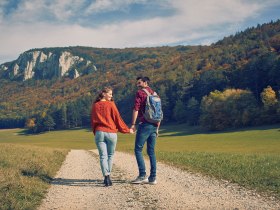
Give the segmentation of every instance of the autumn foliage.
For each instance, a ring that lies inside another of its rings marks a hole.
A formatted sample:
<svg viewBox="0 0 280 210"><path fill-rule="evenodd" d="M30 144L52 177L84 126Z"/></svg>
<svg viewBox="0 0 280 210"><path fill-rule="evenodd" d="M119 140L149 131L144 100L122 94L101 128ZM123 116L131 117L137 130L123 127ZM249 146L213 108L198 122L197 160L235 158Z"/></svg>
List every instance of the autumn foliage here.
<svg viewBox="0 0 280 210"><path fill-rule="evenodd" d="M105 86L112 86L114 90L114 98L119 109L126 122L130 122L133 100L136 91L135 78L141 74L151 78L151 87L156 90L162 99L164 115L164 123L170 122L187 123L191 125L201 125L213 130L220 130L232 127L240 127L254 125L280 123L279 93L280 87L280 55L279 48L280 20L254 27L225 38L209 46L186 46L141 48L109 49L86 47L48 48L43 49L50 51L69 50L72 54L88 58L96 67L96 71L87 70L82 66L76 68L80 71L81 76L75 79L64 77L60 79L31 79L24 82L5 78L5 72L0 71L0 128L25 126L31 130L44 131L55 129L65 129L80 126L89 126L90 107L92 102L100 89ZM46 114L43 118L42 112Z"/></svg>

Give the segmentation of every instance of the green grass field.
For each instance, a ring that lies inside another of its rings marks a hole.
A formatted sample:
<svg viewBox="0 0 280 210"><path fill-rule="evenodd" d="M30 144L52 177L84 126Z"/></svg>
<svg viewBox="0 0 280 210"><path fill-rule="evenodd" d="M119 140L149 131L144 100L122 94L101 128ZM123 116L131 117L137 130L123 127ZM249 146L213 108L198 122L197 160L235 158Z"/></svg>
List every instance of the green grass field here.
<svg viewBox="0 0 280 210"><path fill-rule="evenodd" d="M162 126L158 140L156 150L158 160L174 165L188 171L197 172L218 178L228 180L265 194L274 195L280 200L280 125L256 127L239 130L234 130L223 132L208 133L197 127L190 127L183 124L177 125ZM36 148L46 149L48 152L52 151L61 150L63 154L70 149L96 149L91 130L83 129L76 129L65 131L57 131L49 132L37 135L25 135L22 129L12 129L10 130L0 130L0 144L3 144L7 155L9 149L20 147L25 149ZM126 152L133 153L134 141L135 135L123 134L118 134L118 141L117 150ZM10 155L3 156L3 152L0 151L0 168L2 172L6 170L5 165ZM31 158L27 155L26 159Z"/></svg>

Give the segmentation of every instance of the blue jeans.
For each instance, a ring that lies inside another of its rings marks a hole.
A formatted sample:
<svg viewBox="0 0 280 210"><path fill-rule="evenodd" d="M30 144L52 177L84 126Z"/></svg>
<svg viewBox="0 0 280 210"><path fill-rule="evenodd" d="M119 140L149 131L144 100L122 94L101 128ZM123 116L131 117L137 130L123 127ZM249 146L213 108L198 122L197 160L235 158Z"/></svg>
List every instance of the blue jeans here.
<svg viewBox="0 0 280 210"><path fill-rule="evenodd" d="M113 158L117 142L117 133L111 133L100 131L96 131L95 136L95 142L97 146L99 152L100 162L102 172L103 176L106 176L111 174L112 167L113 163Z"/></svg>
<svg viewBox="0 0 280 210"><path fill-rule="evenodd" d="M156 158L155 153L156 135L156 131L157 127L155 125L148 123L140 123L138 127L137 133L136 135L135 146L134 150L138 166L139 172L139 176L144 177L142 176L146 176L146 169L144 160L142 152L145 142L147 141L147 153L149 157L151 169L150 167L150 178L155 178L156 176Z"/></svg>

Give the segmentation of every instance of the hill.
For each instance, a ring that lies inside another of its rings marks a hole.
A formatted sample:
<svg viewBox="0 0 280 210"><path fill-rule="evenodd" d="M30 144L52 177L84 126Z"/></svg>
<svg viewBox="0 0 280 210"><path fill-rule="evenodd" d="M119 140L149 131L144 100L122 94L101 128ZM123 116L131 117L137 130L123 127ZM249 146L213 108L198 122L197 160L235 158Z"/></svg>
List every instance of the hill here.
<svg viewBox="0 0 280 210"><path fill-rule="evenodd" d="M183 121L192 124L201 123L201 100L215 90L222 92L227 89L236 89L249 90L255 99L256 108L263 108L261 93L269 86L274 93L277 101L275 110L276 116L279 105L277 95L280 88L280 62L279 58L280 48L280 19L278 21L256 26L223 39L209 46L186 46L143 48L107 49L77 46L73 47L32 49L21 54L17 60L2 64L0 68L0 127L8 127L23 126L27 119L39 120L37 114L44 118L49 115L53 118L65 114L64 118L54 119L56 125L63 123L58 121L65 121L64 127L73 127L81 125L87 125L91 102L101 87L109 85L113 87L116 102L126 121L131 117L127 110L131 110L135 87L135 78L139 75L148 75L152 81L151 86L157 90L163 100L164 122L177 121ZM265 120L261 117L256 124L269 123L275 123L272 119ZM250 125L249 123L241 124L237 126ZM244 112L241 117L245 118Z"/></svg>

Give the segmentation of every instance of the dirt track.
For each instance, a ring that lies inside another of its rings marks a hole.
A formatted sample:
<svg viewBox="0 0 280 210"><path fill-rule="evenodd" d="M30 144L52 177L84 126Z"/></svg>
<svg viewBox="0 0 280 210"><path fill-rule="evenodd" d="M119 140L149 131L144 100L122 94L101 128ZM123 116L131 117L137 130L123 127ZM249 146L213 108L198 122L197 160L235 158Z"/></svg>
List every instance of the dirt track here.
<svg viewBox="0 0 280 210"><path fill-rule="evenodd" d="M146 184L140 185L134 185L129 182L137 176L137 168L134 156L118 152L115 154L112 178L113 182L113 187L103 187L103 179L100 168L97 151L71 150L52 184L46 198L43 203L39 208L41 210L48 209L95 209L93 210L103 209L200 209L280 209L280 204L274 201L269 201L254 193L237 186L224 182L215 180L196 174L192 174L164 164L158 163L158 185L150 185ZM150 167L147 161L146 166Z"/></svg>

